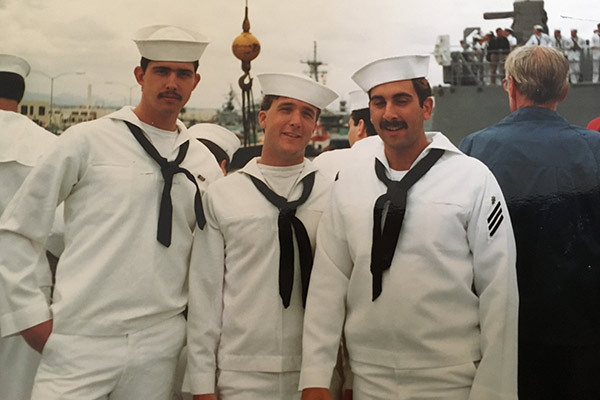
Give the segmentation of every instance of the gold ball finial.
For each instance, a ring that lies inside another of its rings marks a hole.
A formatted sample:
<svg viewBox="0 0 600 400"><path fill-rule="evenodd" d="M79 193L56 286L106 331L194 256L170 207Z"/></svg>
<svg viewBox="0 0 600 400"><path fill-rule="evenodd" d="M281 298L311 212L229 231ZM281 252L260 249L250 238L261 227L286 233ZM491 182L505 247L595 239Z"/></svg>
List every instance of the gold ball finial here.
<svg viewBox="0 0 600 400"><path fill-rule="evenodd" d="M248 63L256 58L260 52L260 42L249 32L250 28L250 24L248 16L248 7L246 4L245 13L245 17L242 25L243 31L239 36L234 39L232 46L232 50L235 56L242 61Z"/></svg>
<svg viewBox="0 0 600 400"><path fill-rule="evenodd" d="M260 51L260 43L250 32L244 32L234 39L232 46L232 50L235 57L243 61L249 62L255 59L259 55Z"/></svg>

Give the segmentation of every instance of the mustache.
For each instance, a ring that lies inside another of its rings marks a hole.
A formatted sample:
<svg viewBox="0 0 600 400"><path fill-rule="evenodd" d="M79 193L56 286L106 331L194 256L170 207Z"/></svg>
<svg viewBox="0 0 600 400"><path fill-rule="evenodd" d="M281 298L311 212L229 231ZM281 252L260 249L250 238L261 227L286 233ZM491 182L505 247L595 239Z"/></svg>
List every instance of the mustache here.
<svg viewBox="0 0 600 400"><path fill-rule="evenodd" d="M165 91L167 92L163 92L159 93L158 98L167 97L174 97L181 101L182 98L183 97L176 92L174 91Z"/></svg>
<svg viewBox="0 0 600 400"><path fill-rule="evenodd" d="M399 120L394 120L390 121L383 119L382 119L379 124L381 129L407 129L408 127L407 123L405 121Z"/></svg>

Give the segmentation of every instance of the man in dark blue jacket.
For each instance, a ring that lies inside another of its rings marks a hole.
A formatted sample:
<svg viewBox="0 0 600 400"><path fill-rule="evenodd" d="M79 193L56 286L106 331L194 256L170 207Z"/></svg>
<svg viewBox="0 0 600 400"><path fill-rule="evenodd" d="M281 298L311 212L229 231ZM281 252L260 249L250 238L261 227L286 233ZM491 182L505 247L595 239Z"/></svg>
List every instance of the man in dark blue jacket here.
<svg viewBox="0 0 600 400"><path fill-rule="evenodd" d="M600 399L600 137L597 133L571 124L556 113L557 105L567 96L569 65L564 56L553 48L541 46L526 46L514 50L506 59L504 87L508 94L512 113L497 124L469 136L459 145L462 151L483 161L495 175L503 191L513 224L517 247L517 268L520 302L519 335L519 396L520 400L539 399Z"/></svg>

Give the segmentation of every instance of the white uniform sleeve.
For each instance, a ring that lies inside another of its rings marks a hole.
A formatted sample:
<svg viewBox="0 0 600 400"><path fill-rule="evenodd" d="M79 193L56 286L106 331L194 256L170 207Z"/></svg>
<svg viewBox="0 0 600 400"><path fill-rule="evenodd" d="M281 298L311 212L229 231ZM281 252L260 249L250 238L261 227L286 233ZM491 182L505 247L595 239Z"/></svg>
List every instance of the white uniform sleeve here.
<svg viewBox="0 0 600 400"><path fill-rule="evenodd" d="M538 45L538 40L536 36L536 35L532 34L525 44L525 46L534 45Z"/></svg>
<svg viewBox="0 0 600 400"><path fill-rule="evenodd" d="M303 358L299 385L300 389L311 387L329 388L333 371L336 364L346 311L345 298L353 265L345 236L345 231L342 216L338 207L339 185L334 185L329 204L323 215L318 227L315 259L309 289L305 314L303 336Z"/></svg>
<svg viewBox="0 0 600 400"><path fill-rule="evenodd" d="M45 154L29 175L5 211L0 220L0 297L0 324L3 336L16 333L50 319L51 315L45 296L38 286L36 275L37 264L42 258L46 239L52 227L57 205L68 195L87 165L87 152L78 135L65 132L49 152Z"/></svg>
<svg viewBox="0 0 600 400"><path fill-rule="evenodd" d="M225 246L224 239L215 217L210 187L203 199L205 213L207 223L203 230L196 229L192 252L189 279L188 340L188 362L183 386L185 392L190 392L194 394L202 394L215 393L216 388L217 354L222 324L223 300L223 284L225 268Z"/></svg>
<svg viewBox="0 0 600 400"><path fill-rule="evenodd" d="M479 298L479 314L481 334L480 348L482 357L477 369L469 399L474 400L484 399L489 400L517 399L517 345L518 295L516 277L516 249L512 227L506 204L500 189L492 173L488 171L484 189L478 194L467 230L468 238L473 256L474 280L474 289Z"/></svg>

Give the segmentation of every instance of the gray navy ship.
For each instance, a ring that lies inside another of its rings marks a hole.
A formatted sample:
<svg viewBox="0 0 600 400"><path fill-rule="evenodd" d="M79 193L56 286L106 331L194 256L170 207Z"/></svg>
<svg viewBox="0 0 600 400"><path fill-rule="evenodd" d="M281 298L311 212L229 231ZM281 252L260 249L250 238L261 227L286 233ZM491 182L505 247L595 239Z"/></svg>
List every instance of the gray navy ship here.
<svg viewBox="0 0 600 400"><path fill-rule="evenodd" d="M462 51L449 51L448 37L441 36L434 53L439 64L443 66L443 80L445 84L434 87L435 109L427 128L434 131L440 131L449 137L452 142L458 145L462 139L469 134L496 123L510 113L507 96L500 82L502 76L498 77L498 84L494 85L487 84L485 77L475 72L477 68L483 69L485 65L479 64L475 61L467 59ZM578 83L572 84L566 100L559 105L557 111L571 123L585 127L590 121L600 115L600 84L592 82L592 64L591 51L588 46L581 51L581 79ZM547 33L547 17L543 1L514 1L514 11L484 13L484 20L512 18L513 22L511 28L520 45L524 44L530 36L534 25L542 25ZM468 40L479 28L465 28L463 40Z"/></svg>

